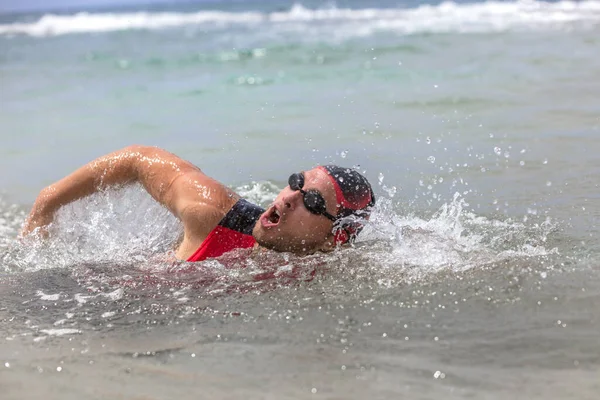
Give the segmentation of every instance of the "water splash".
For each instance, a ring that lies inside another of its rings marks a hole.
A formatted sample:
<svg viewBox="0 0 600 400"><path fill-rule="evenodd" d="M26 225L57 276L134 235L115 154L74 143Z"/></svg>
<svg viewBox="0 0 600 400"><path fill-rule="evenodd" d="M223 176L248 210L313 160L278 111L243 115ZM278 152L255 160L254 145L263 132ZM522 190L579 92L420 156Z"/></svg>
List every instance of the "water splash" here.
<svg viewBox="0 0 600 400"><path fill-rule="evenodd" d="M9 254L14 245L15 239L19 232L26 215L24 210L20 209L17 205L10 205L5 202L4 199L0 198L0 254L5 255ZM0 271L2 271L3 267L0 267Z"/></svg>
<svg viewBox="0 0 600 400"><path fill-rule="evenodd" d="M431 217L420 217L413 215L402 216L396 213L390 199L381 199L371 218L371 222L366 226L356 249L352 250L348 257L360 256L362 262L368 264L371 271L378 270L381 277L391 274L404 280L414 280L443 271L462 272L509 260L546 256L557 253L557 248L546 248L548 236L557 229L557 224L548 219L528 225L508 219L504 220L494 219L476 214L468 210L466 200L457 193L450 202L443 204ZM365 245L361 246L361 240Z"/></svg>
<svg viewBox="0 0 600 400"><path fill-rule="evenodd" d="M262 182L252 182L248 184L236 187L234 190L242 197L253 203L266 206L273 201L281 189L273 183L264 181Z"/></svg>
<svg viewBox="0 0 600 400"><path fill-rule="evenodd" d="M7 243L7 251L3 257L3 268L8 271L32 271L51 268L61 268L78 264L101 262L111 262L117 264L141 263L158 253L165 253L172 249L182 233L182 228L179 222L169 211L158 204L137 184L125 188L109 190L85 198L63 207L58 211L54 222L48 227L49 235L48 240L39 240L34 236L15 241L16 229L10 229L11 235L3 238ZM25 217L24 213L14 217L20 226Z"/></svg>
<svg viewBox="0 0 600 400"><path fill-rule="evenodd" d="M169 212L151 199L139 185L118 190L112 190L89 197L61 209L54 224L50 228L50 240L44 241L31 239L10 244L2 259L5 271L34 271L51 268L79 267L77 275L87 287L107 285L113 289L121 286L138 287L149 283L178 287L203 287L211 293L235 290L254 290L265 285L310 281L313 277L339 273L341 280L348 276L348 271L355 271L355 279L376 277L392 285L399 285L444 271L459 273L504 261L546 256L557 253L557 249L548 247L547 238L558 227L550 220L519 222L508 219L495 219L470 212L466 200L458 194L429 216L402 215L391 199L382 197L354 247L336 250L332 253L301 257L267 251L243 250L226 254L219 259L196 263L176 262L171 252L182 232L180 224ZM271 201L279 190L272 182L259 182L237 188L238 192L250 200L262 204ZM13 233L23 214L11 214L10 222L2 228ZM10 239L3 236L5 244Z"/></svg>

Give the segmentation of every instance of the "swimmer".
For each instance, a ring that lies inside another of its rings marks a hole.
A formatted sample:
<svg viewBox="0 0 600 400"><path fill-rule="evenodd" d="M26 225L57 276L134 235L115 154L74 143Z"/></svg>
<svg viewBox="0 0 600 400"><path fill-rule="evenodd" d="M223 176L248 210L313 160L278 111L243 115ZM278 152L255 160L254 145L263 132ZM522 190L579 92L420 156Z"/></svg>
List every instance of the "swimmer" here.
<svg viewBox="0 0 600 400"><path fill-rule="evenodd" d="M67 204L109 187L139 182L154 199L172 212L183 224L184 236L175 253L178 259L194 262L218 256L237 248L249 248L257 245L280 252L289 252L300 255L331 251L338 245L351 242L356 238L375 203L375 198L369 182L355 170L332 165L320 166L306 171L291 173L287 185L266 210L245 200L227 187L206 175L194 165L162 149L151 147L134 145L101 157L85 165L64 178L42 190L34 203L21 231L21 237L35 233L47 235L46 227L53 221L56 211Z"/></svg>

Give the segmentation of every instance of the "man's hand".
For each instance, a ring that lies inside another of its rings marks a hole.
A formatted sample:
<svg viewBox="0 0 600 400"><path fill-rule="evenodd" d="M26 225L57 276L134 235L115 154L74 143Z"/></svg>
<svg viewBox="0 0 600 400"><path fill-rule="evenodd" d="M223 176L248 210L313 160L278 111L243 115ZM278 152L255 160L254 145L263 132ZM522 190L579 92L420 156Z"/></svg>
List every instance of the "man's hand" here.
<svg viewBox="0 0 600 400"><path fill-rule="evenodd" d="M29 215L26 219L19 236L24 237L29 235L34 231L42 237L47 237L48 233L46 227L53 222L55 210L51 205L57 203L54 201L55 191L51 185L40 192L35 202Z"/></svg>

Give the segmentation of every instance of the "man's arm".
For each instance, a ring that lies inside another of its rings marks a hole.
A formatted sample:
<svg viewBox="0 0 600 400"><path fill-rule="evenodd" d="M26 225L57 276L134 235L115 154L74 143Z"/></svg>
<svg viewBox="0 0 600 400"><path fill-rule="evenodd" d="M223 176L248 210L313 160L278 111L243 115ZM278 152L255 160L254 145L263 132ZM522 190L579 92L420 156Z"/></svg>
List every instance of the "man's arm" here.
<svg viewBox="0 0 600 400"><path fill-rule="evenodd" d="M52 222L55 213L60 207L108 187L136 182L140 182L152 197L167 208L183 222L187 239L202 239L229 209L237 199L236 195L218 182L208 177L192 164L166 151L154 147L130 146L99 158L85 165L66 177L43 189L36 200L20 234L27 235L38 227L43 228Z"/></svg>

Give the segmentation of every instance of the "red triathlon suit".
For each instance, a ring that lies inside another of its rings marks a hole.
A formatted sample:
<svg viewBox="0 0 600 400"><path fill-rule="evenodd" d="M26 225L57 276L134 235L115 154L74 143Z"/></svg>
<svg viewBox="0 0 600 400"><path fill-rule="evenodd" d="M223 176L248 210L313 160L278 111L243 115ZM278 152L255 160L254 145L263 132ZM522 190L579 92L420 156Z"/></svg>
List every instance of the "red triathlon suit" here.
<svg viewBox="0 0 600 400"><path fill-rule="evenodd" d="M196 262L211 258L218 257L225 253L236 249L253 247L256 242L252 235L252 231L261 214L266 210L243 199L240 199L229 211L214 229L209 234L192 256L187 259L188 262Z"/></svg>

